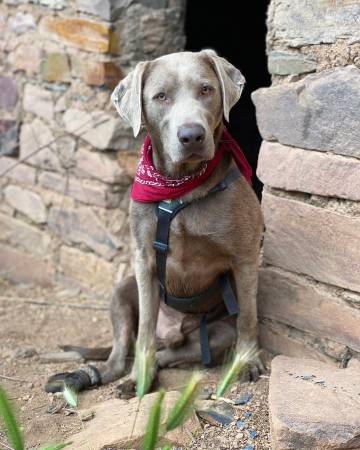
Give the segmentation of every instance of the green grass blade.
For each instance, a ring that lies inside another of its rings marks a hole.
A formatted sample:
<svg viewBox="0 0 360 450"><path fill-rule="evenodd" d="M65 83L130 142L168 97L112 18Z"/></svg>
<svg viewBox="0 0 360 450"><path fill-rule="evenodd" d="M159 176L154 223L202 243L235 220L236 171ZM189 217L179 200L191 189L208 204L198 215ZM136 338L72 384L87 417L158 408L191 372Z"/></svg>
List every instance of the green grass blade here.
<svg viewBox="0 0 360 450"><path fill-rule="evenodd" d="M160 425L161 409L162 402L165 395L165 390L161 389L158 393L156 398L150 410L149 416L147 424L146 431L144 437L142 450L154 450L158 439L159 425Z"/></svg>
<svg viewBox="0 0 360 450"><path fill-rule="evenodd" d="M241 349L234 357L233 361L225 372L217 388L216 397L220 397L224 395L227 390L229 389L241 372L246 366L250 360L254 358L257 354L256 346L252 346L252 347Z"/></svg>
<svg viewBox="0 0 360 450"><path fill-rule="evenodd" d="M141 349L140 350L138 346L136 350L135 361L135 366L136 388L136 394L141 400L149 390L151 386L152 379L151 374L151 369L155 355L153 349Z"/></svg>
<svg viewBox="0 0 360 450"><path fill-rule="evenodd" d="M161 450L171 450L172 446L168 444L164 445L166 446L163 446Z"/></svg>
<svg viewBox="0 0 360 450"><path fill-rule="evenodd" d="M202 376L200 373L194 373L187 384L173 408L171 410L168 417L166 425L166 430L170 431L181 425L183 423L190 411L196 398L198 390Z"/></svg>
<svg viewBox="0 0 360 450"><path fill-rule="evenodd" d="M75 408L78 404L78 395L76 391L70 387L66 385L65 384L63 392L63 396L65 400L68 404L69 405Z"/></svg>
<svg viewBox="0 0 360 450"><path fill-rule="evenodd" d="M18 425L12 408L10 403L3 388L0 385L0 416L3 422L6 433L7 438L14 450L23 450L24 448L23 439Z"/></svg>
<svg viewBox="0 0 360 450"><path fill-rule="evenodd" d="M61 443L57 444L50 444L40 448L39 450L61 450L67 446L71 444L72 443Z"/></svg>

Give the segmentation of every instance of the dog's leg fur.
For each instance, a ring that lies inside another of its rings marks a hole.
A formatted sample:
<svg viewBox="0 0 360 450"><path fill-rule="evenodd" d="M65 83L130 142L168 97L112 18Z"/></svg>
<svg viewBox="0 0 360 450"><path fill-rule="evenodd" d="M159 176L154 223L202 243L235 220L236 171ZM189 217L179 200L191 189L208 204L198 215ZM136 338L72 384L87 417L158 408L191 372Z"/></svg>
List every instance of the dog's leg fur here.
<svg viewBox="0 0 360 450"><path fill-rule="evenodd" d="M258 328L257 325L257 303L258 265L258 257L252 262L240 262L234 267L233 271L236 287L238 302L240 311L237 318L237 335L236 350L238 351L244 347L257 345ZM260 374L265 370L261 359L257 356L250 362L248 368L249 376L254 382L258 379Z"/></svg>

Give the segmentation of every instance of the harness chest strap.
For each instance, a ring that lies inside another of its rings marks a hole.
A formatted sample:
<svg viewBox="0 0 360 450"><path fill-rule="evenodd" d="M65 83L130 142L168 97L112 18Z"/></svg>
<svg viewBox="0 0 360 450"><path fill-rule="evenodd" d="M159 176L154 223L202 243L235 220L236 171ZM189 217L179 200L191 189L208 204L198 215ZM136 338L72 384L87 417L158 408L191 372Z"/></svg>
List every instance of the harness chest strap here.
<svg viewBox="0 0 360 450"><path fill-rule="evenodd" d="M211 286L200 294L190 297L179 297L168 294L166 290L166 266L167 256L169 249L169 237L171 222L181 210L190 205L193 202L184 202L180 199L176 199L169 201L162 201L156 204L157 223L156 236L153 246L156 251L156 261L157 275L159 283L160 297L167 305L185 313L196 311L196 307L202 304L217 293L221 293L228 315L234 315L239 313L238 304L230 282L229 272L220 275ZM210 364L211 360L211 355L208 335L206 327L209 312L205 313L200 321L200 341L202 360L204 365ZM226 177L209 191L207 195L223 191L233 182L240 177L240 173L237 168L233 168L229 172Z"/></svg>

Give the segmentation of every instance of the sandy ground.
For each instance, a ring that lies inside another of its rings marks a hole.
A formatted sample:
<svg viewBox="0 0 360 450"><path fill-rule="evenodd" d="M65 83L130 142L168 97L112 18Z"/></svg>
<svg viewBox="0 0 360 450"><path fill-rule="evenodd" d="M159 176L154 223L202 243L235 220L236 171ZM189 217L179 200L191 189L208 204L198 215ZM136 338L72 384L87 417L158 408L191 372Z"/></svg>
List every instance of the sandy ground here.
<svg viewBox="0 0 360 450"><path fill-rule="evenodd" d="M26 443L26 449L36 448L40 445L51 442L63 442L82 428L78 418L62 410L56 414L50 414L47 410L62 401L52 395L44 393L43 386L48 376L56 372L76 369L76 364L72 363L61 364L41 363L38 355L43 352L57 351L59 345L74 344L89 346L108 346L111 342L111 332L106 299L94 298L78 292L56 288L48 290L26 286L14 286L0 279L0 381L15 405L22 425ZM236 383L228 397L235 399L242 393L252 393L254 397L245 405L236 407L233 423L226 427L218 427L202 422L203 431L195 437L191 449L250 449L265 450L270 449L267 399L268 377L264 376L258 383ZM115 397L116 393L116 382L84 393L80 394L80 408L86 408L98 402ZM36 353L29 357L23 358L14 356L26 348L35 349ZM9 448L5 437L0 428L0 449L5 450ZM208 375L209 383L218 376L219 369L212 369Z"/></svg>

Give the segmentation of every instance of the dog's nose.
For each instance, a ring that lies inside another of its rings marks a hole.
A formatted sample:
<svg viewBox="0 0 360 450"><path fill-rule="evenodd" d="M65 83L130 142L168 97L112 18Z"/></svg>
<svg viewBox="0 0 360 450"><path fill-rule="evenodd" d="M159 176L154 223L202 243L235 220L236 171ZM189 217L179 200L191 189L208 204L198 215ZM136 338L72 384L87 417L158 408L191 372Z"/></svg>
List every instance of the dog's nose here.
<svg viewBox="0 0 360 450"><path fill-rule="evenodd" d="M177 135L180 142L186 149L192 150L196 150L201 148L205 138L205 129L202 125L194 123L188 123L190 124L185 124L179 128Z"/></svg>

